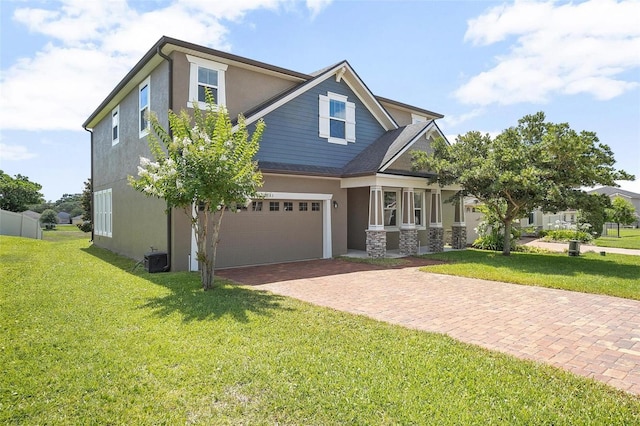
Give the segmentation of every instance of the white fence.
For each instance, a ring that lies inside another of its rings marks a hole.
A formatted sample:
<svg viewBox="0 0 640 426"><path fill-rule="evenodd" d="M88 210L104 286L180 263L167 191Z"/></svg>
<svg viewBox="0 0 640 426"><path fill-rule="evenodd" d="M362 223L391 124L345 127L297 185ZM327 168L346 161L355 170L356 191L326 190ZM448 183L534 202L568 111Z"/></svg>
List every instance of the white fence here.
<svg viewBox="0 0 640 426"><path fill-rule="evenodd" d="M40 226L39 221L23 214L1 210L0 211L0 235L17 236L38 239L42 239L42 230Z"/></svg>

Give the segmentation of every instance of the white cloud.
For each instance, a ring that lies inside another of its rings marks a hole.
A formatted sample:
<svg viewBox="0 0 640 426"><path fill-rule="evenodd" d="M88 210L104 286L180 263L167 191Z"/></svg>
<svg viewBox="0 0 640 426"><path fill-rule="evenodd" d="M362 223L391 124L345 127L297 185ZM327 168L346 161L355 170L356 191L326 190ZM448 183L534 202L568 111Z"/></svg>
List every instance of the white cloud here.
<svg viewBox="0 0 640 426"><path fill-rule="evenodd" d="M306 4L307 8L311 11L312 15L312 19L316 17L323 10L327 7L329 6L332 1L333 0L306 0Z"/></svg>
<svg viewBox="0 0 640 426"><path fill-rule="evenodd" d="M0 158L4 161L16 161L27 160L38 156L34 153L30 152L28 148L24 146L16 145L11 145L0 143Z"/></svg>
<svg viewBox="0 0 640 426"><path fill-rule="evenodd" d="M467 121L474 118L484 114L485 110L484 108L476 108L471 111L458 115L448 115L444 117L441 121L446 126L454 127Z"/></svg>
<svg viewBox="0 0 640 426"><path fill-rule="evenodd" d="M232 49L226 39L227 31L225 21L239 22L248 12L257 9L276 10L282 6L287 7L296 6L292 0L223 0L213 3L207 0L173 0L164 6L152 10L140 11L132 7L133 2L125 0L95 1L76 0L62 0L54 3L54 8L17 8L12 17L15 21L26 26L30 32L45 35L51 40L33 56L20 59L0 72L2 92L0 99L0 128L32 130L78 130L85 119L125 74L160 37L164 35L223 50ZM309 12L315 16L329 3L325 0L309 1L306 5Z"/></svg>
<svg viewBox="0 0 640 426"><path fill-rule="evenodd" d="M592 0L577 4L569 3L515 1L515 3L492 8L482 15L469 21L465 39L475 45L482 46L517 39L506 54L496 57L497 64L492 68L473 77L455 92L456 99L468 104L487 105L495 103L506 105L522 102L543 103L558 94L573 95L583 93L589 94L600 100L607 100L640 87L640 81L625 81L623 73L640 67L640 1Z"/></svg>

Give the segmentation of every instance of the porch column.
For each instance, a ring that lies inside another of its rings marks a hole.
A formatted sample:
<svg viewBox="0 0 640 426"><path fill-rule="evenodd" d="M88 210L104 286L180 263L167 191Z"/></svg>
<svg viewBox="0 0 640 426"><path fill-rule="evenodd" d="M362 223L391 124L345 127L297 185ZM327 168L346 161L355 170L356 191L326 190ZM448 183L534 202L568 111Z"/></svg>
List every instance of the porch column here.
<svg viewBox="0 0 640 426"><path fill-rule="evenodd" d="M366 231L366 248L368 257L376 258L385 257L386 253L386 232L384 228L383 199L383 192L381 186L371 186L370 188L368 229Z"/></svg>
<svg viewBox="0 0 640 426"><path fill-rule="evenodd" d="M465 216L464 203L462 198L460 198L455 201L454 208L454 222L452 226L452 249L464 249L466 246L466 231Z"/></svg>
<svg viewBox="0 0 640 426"><path fill-rule="evenodd" d="M414 188L403 188L402 193L402 218L400 227L399 244L399 250L401 255L416 255L418 248L418 243L417 230L415 224L415 219Z"/></svg>
<svg viewBox="0 0 640 426"><path fill-rule="evenodd" d="M428 250L431 252L440 252L444 251L444 231L442 223L442 202L441 191L439 188L431 190L429 222L428 245Z"/></svg>

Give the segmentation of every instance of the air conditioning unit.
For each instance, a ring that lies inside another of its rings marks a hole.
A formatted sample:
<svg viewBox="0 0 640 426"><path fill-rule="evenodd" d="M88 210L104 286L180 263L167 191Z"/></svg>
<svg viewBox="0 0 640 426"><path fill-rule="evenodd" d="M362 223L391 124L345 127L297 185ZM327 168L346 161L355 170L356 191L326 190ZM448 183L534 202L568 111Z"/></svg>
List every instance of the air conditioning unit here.
<svg viewBox="0 0 640 426"><path fill-rule="evenodd" d="M167 253L165 252L153 251L155 252L149 252L144 255L144 266L146 271L150 273L163 272L167 271L168 261Z"/></svg>

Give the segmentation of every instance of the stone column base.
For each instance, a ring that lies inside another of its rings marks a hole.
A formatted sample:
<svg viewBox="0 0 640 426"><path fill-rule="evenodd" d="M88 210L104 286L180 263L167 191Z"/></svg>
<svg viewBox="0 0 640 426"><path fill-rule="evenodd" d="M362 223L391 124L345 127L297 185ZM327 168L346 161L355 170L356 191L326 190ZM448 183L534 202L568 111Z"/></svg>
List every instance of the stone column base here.
<svg viewBox="0 0 640 426"><path fill-rule="evenodd" d="M372 258L382 258L386 256L386 231L382 230L366 230L366 247L367 255Z"/></svg>
<svg viewBox="0 0 640 426"><path fill-rule="evenodd" d="M409 256L417 254L418 248L418 233L417 229L401 229L399 237L399 251L401 255Z"/></svg>
<svg viewBox="0 0 640 426"><path fill-rule="evenodd" d="M427 244L429 252L440 252L444 251L444 229L441 227L432 227L428 229L428 244Z"/></svg>
<svg viewBox="0 0 640 426"><path fill-rule="evenodd" d="M462 249L466 248L467 243L466 242L467 235L466 234L466 226L454 225L452 227L452 240L451 245L453 249Z"/></svg>

